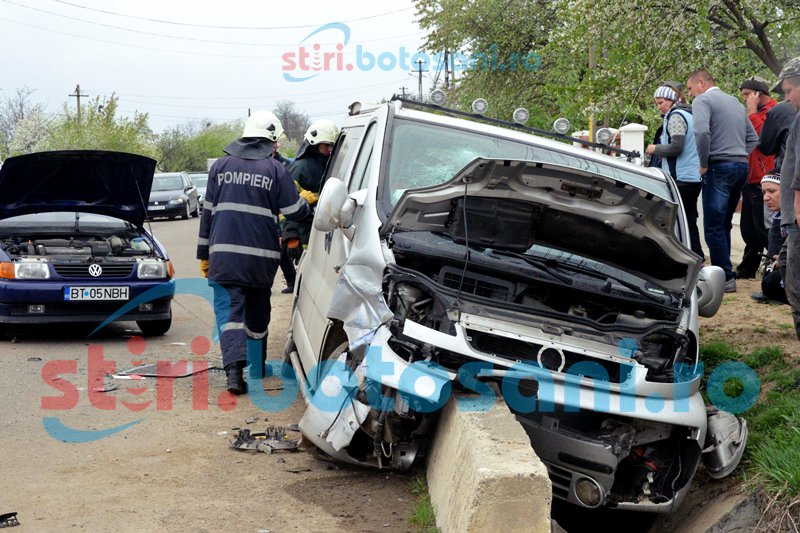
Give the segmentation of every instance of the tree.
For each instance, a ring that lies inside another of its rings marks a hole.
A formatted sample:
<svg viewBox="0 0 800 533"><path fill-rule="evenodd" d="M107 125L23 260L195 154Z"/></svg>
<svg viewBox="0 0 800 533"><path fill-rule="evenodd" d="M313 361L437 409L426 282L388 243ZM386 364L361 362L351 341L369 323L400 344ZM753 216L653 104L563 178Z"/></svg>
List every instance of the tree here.
<svg viewBox="0 0 800 533"><path fill-rule="evenodd" d="M76 115L65 103L63 118L56 122L38 148L45 150L88 149L118 151L144 155L152 157L155 155L154 144L154 135L149 127L147 113L136 112L132 118L117 117L118 97L113 95L109 98L95 97L82 107L80 124Z"/></svg>
<svg viewBox="0 0 800 533"><path fill-rule="evenodd" d="M273 112L278 118L283 126L286 137L290 140L300 143L311 122L308 115L297 110L295 104L289 100L282 100L277 102Z"/></svg>
<svg viewBox="0 0 800 533"><path fill-rule="evenodd" d="M558 115L566 116L580 126L591 119L617 126L625 119L649 122L657 117L651 94L659 82L669 79L684 81L691 71L703 67L710 70L724 90L732 92L747 75L774 75L788 58L800 53L795 46L800 40L800 14L794 0L664 0L655 3L649 0L491 0L464 3L453 0L418 0L416 4L421 26L429 32L426 46L432 51L450 50L474 53L494 49L501 59L533 52L541 55L540 69L470 69L460 77L452 93L453 100L462 107L478 95L489 99L491 115L507 119L515 107L528 107L534 125L547 128Z"/></svg>
<svg viewBox="0 0 800 533"><path fill-rule="evenodd" d="M36 90L25 87L16 89L14 96L6 96L0 107L0 160L7 158L14 152L25 152L25 147L37 144L46 131L42 130L35 130L34 125L42 125L46 124L45 113L45 106L40 103L31 103L31 97ZM20 136L15 145L16 149L12 149L12 144L20 124L24 124L25 131L24 140Z"/></svg>
<svg viewBox="0 0 800 533"><path fill-rule="evenodd" d="M159 169L166 172L186 170L201 171L207 169L207 159L223 156L223 148L241 135L243 128L241 121L235 121L219 124L213 124L209 121L201 121L188 123L174 127L158 136L156 143L156 150Z"/></svg>

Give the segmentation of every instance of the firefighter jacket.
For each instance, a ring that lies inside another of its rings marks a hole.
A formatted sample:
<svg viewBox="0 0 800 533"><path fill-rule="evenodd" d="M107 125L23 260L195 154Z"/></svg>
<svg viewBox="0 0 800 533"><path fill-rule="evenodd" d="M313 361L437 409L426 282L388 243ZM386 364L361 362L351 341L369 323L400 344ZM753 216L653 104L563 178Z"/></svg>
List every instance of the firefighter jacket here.
<svg viewBox="0 0 800 533"><path fill-rule="evenodd" d="M199 232L197 259L209 259L209 280L222 284L270 288L280 261L279 232L278 218L279 214L290 220L301 220L311 212L306 201L299 197L296 185L283 165L271 157L271 149L263 151L264 157L247 153L246 157L228 156L217 159L209 172L209 177Z"/></svg>

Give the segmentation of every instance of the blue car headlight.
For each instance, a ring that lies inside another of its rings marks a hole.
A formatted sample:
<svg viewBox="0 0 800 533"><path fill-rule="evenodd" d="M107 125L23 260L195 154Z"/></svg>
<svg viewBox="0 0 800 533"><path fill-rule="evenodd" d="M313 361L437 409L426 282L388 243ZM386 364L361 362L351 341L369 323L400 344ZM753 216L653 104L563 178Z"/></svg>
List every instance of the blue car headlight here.
<svg viewBox="0 0 800 533"><path fill-rule="evenodd" d="M163 279L167 277L168 272L167 263L159 260L141 260L137 266L137 277L140 279Z"/></svg>
<svg viewBox="0 0 800 533"><path fill-rule="evenodd" d="M167 202L171 205L179 205L185 202L183 198L174 198L176 199L172 199Z"/></svg>
<svg viewBox="0 0 800 533"><path fill-rule="evenodd" d="M48 279L50 276L50 272L47 263L39 262L21 262L19 263L14 263L15 279Z"/></svg>

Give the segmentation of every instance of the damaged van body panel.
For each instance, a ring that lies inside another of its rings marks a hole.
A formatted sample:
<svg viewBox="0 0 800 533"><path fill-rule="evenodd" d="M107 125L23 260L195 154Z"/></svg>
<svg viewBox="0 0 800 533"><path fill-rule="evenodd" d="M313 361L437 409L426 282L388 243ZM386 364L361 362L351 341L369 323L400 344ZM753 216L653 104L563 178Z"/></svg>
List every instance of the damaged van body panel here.
<svg viewBox="0 0 800 533"><path fill-rule="evenodd" d="M549 161L478 157L445 176L447 166L437 159L425 174L405 167L402 183L429 185L398 189L388 185L387 170L402 153L390 117L412 113L390 103L382 138L371 147L374 163L363 177L366 195L347 184L357 172L365 146L358 148L347 172L330 178L324 187L338 190L335 206L324 188L320 198L332 220L320 221L298 271L301 288L296 300L287 353L298 375L304 377L303 393L309 406L299 425L304 435L335 459L369 467L407 469L424 454L438 414L453 387L494 397L488 384L495 383L531 439L532 447L548 467L555 496L586 508L608 506L654 512L669 512L681 501L708 446L709 420L699 389L702 367L698 358L698 277L705 281L706 300L715 300L719 282L713 267L700 270L700 259L689 250L685 219L675 187L665 176L614 161L602 172L589 171L605 164L593 153L581 166L582 151L559 145L566 153ZM739 461L747 430L727 413L714 415L719 452L714 452L713 471L728 474ZM508 142L528 142L538 150L551 147L533 137L514 134ZM460 124L470 135L498 128ZM305 310L322 307L329 302L323 318L309 317ZM454 122L431 115L426 118L440 128ZM315 340L312 324L324 325L323 340ZM305 279L320 280L325 287L302 288ZM481 408L480 395L468 408Z"/></svg>

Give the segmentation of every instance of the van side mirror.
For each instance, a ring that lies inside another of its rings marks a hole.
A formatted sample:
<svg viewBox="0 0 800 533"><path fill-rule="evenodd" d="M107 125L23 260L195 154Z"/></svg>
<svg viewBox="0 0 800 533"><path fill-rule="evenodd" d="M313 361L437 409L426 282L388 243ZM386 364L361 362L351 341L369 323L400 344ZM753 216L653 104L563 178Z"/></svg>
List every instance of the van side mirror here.
<svg viewBox="0 0 800 533"><path fill-rule="evenodd" d="M348 196L347 186L343 181L335 177L329 177L325 182L318 201L314 219L314 228L323 232L328 232L338 228L347 228L352 225L354 212L356 207L356 201Z"/></svg>
<svg viewBox="0 0 800 533"><path fill-rule="evenodd" d="M721 267L713 266L705 266L700 271L697 286L697 292L698 312L701 317L711 317L715 315L721 305L724 296L725 276L724 272Z"/></svg>

